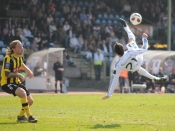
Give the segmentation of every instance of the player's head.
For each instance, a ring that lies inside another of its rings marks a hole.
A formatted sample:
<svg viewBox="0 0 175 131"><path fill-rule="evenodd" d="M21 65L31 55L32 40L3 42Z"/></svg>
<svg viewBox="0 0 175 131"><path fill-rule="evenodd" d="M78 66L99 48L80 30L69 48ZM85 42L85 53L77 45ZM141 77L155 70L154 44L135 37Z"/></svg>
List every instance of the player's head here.
<svg viewBox="0 0 175 131"><path fill-rule="evenodd" d="M18 40L15 40L11 42L9 47L8 47L6 51L6 55L9 55L14 54L19 56L23 54L24 51L22 43Z"/></svg>
<svg viewBox="0 0 175 131"><path fill-rule="evenodd" d="M124 48L122 44L117 42L116 43L114 49L116 54L120 56L123 56L124 52Z"/></svg>
<svg viewBox="0 0 175 131"><path fill-rule="evenodd" d="M58 62L62 61L61 60L60 56L58 56L57 59Z"/></svg>

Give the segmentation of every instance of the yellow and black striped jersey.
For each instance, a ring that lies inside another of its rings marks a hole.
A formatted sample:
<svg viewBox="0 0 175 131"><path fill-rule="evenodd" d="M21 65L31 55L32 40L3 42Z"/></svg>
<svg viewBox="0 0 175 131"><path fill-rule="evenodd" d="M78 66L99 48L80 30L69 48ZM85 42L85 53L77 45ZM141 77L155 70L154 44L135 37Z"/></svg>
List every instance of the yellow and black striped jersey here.
<svg viewBox="0 0 175 131"><path fill-rule="evenodd" d="M5 85L6 84L12 83L16 84L21 83L18 77L14 78L8 78L5 76L5 72L7 72L18 73L20 69L21 65L22 67L23 61L22 57L18 56L18 57L13 54L11 55L6 55L3 61L1 72L1 86Z"/></svg>

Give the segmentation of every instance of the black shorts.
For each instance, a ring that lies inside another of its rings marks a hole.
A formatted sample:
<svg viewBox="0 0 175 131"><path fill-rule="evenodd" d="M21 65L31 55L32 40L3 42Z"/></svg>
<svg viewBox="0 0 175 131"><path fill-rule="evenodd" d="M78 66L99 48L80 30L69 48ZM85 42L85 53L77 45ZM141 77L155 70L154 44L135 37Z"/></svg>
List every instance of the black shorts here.
<svg viewBox="0 0 175 131"><path fill-rule="evenodd" d="M15 96L16 96L15 92L18 87L24 89L28 97L30 94L30 93L26 88L24 85L20 84L6 84L2 86L2 90L7 93L12 94Z"/></svg>
<svg viewBox="0 0 175 131"><path fill-rule="evenodd" d="M60 74L59 76L55 76L55 81L62 81L62 76Z"/></svg>

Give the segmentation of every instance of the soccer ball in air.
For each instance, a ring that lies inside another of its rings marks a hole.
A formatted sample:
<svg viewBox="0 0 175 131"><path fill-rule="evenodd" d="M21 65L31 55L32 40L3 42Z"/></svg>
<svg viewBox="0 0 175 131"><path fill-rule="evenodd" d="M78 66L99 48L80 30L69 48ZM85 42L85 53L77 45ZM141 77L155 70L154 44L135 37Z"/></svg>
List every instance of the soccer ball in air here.
<svg viewBox="0 0 175 131"><path fill-rule="evenodd" d="M133 25L137 25L141 23L142 21L142 16L138 13L133 13L132 15L131 13L130 20L130 21Z"/></svg>

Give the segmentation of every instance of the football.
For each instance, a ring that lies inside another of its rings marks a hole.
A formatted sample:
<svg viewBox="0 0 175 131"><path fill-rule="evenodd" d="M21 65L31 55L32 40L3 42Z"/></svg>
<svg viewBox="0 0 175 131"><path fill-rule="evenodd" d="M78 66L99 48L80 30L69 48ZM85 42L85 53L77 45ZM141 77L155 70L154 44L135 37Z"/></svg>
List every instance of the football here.
<svg viewBox="0 0 175 131"><path fill-rule="evenodd" d="M130 20L130 21L133 25L137 25L141 23L142 21L142 16L138 13L133 13L132 15L131 13Z"/></svg>

